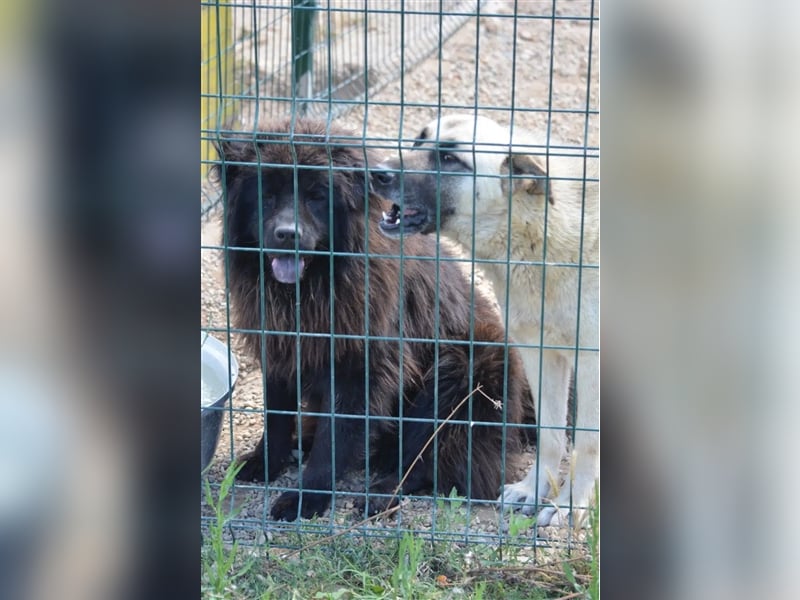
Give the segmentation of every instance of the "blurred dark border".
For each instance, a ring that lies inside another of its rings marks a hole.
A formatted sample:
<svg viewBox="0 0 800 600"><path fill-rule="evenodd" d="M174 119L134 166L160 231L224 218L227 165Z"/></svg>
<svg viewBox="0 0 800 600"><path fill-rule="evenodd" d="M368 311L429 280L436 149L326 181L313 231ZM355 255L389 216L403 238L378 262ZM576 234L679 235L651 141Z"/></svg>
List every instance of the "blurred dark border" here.
<svg viewBox="0 0 800 600"><path fill-rule="evenodd" d="M57 161L42 168L54 169L53 215L71 285L64 295L71 299L72 316L85 336L81 345L97 374L113 392L95 400L98 410L112 414L132 439L132 478L136 511L130 515L133 539L118 540L134 552L134 560L113 597L148 598L197 596L200 583L198 478L199 416L196 400L200 380L198 355L200 222L199 215L199 7L196 2L134 2L112 3L82 1L47 5L42 13L45 78L51 87L56 127L51 140Z"/></svg>

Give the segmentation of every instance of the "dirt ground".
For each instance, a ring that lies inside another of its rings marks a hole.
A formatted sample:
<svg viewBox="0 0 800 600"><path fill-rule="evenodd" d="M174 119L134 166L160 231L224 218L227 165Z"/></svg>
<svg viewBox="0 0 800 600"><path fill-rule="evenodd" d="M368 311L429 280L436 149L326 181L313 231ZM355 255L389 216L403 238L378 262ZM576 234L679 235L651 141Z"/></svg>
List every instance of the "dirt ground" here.
<svg viewBox="0 0 800 600"><path fill-rule="evenodd" d="M598 111L599 23L593 23L591 37L589 20L550 19L551 1L518 0L518 14L549 18L518 18L514 37L513 1L491 0L483 5L482 13L495 13L496 17L471 18L443 45L441 65L441 98L439 94L439 61L436 53L404 75L405 101L459 106L446 112L468 112L476 104L491 107L478 112L508 125L514 106L514 125L544 135L550 118L552 139L571 146L596 148L599 141L598 116L581 113L587 109L587 87L590 91L589 110ZM211 482L218 482L233 456L250 449L259 441L263 425L262 380L259 366L246 356L236 333L230 339L241 368L232 403L232 417L226 415L218 448L208 476ZM225 276L218 250L204 247L220 244L220 226L218 212L202 223L202 327L228 328L229 314L225 290ZM404 107L400 132L401 107L382 105L368 106L366 128L369 135L397 140L399 135L411 138L436 115L436 108ZM247 539L270 537L275 525L265 526L266 510L263 487L237 486L235 502L241 511L237 520L237 537ZM496 532L503 525L494 508L473 504L470 532ZM432 504L419 500L412 502L403 510L407 524L430 525ZM577 0L557 3L557 17L576 16L589 17L591 2ZM401 102L399 80L370 97L370 101ZM349 499L338 500L335 516L336 523L356 522ZM343 124L360 131L366 113L362 107L338 119ZM273 484L290 487L296 482L296 469L291 469ZM357 490L357 474L350 479ZM575 114L547 111L574 110ZM226 334L214 334L226 343ZM551 88L551 36L553 45ZM599 15L598 4L594 3L595 16ZM476 65L476 41L480 48ZM530 452L527 463L535 460ZM522 471L511 478L523 477ZM586 80L591 69L591 81Z"/></svg>

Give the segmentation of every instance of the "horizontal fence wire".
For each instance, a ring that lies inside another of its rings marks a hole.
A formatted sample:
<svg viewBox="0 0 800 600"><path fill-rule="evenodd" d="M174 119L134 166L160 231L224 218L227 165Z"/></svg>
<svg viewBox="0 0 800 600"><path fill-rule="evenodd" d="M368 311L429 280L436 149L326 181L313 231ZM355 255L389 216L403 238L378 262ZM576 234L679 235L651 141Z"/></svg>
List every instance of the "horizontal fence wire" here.
<svg viewBox="0 0 800 600"><path fill-rule="evenodd" d="M417 140L404 124L412 116L477 111L528 130L538 127L542 139L513 141L517 151L545 160L568 159L584 165L583 175L548 175L547 181L587 185L598 183L597 170L584 166L598 161L596 73L591 71L598 17L595 2L472 0L262 0L227 2L221 0L201 2L203 37L201 107L201 223L224 219L227 210L222 178L208 177L211 168L222 164L214 146L222 139L261 144L286 143L267 139L256 127L280 116L321 118L329 123L357 115L347 123L356 135L337 137L336 144L386 154L411 146ZM351 473L333 487L332 509L322 516L290 522L272 520L269 503L284 491L314 492L301 487L299 479L308 450L303 447L304 421L299 420L293 443L291 472L267 483L236 482L230 504L238 513L228 522L226 537L247 544L266 544L292 550L329 536L348 535L366 539L390 539L406 531L435 541L531 546L536 550L578 543L570 531L563 540L510 536L499 500L452 499L435 488L428 494L402 494L403 508L390 517L367 521L354 507L359 500L368 502L390 496L367 488L373 466L367 457L364 471ZM366 315L365 331L294 331L236 327L230 303L231 279L226 252L255 253L265 269L264 249L226 245L218 233L201 244L204 261L220 264L217 295L203 290L203 304L209 314L200 329L224 342L243 361L244 337L274 338L288 335L298 348L315 340L364 341L368 354L376 343L433 345L437 364L443 347L467 347L471 358L477 349L494 347L532 351L557 351L569 354L577 367L579 353L599 354L599 340L558 344L537 332L538 340L477 341L473 314L468 339L450 339L440 333L438 294L432 337L408 336L401 325L398 335L373 335ZM260 365L244 364L230 402L204 410L222 415L223 438L207 476L213 488L218 487L226 465L257 444L266 419L299 415L295 412L266 407L271 393L263 373L272 358L262 354ZM471 251L454 256L436 255L389 254L371 250L367 239L366 254L336 250L269 249L270 256L364 259L366 279L373 277L368 259L400 262L400 310L403 314L404 272L411 261L434 262L438 287L441 264L458 263L480 282L482 270L489 267L563 269L596 275L600 264L584 257L582 238L573 260L552 260L543 247L541 260L522 260L506 255L484 258ZM515 39L506 56L518 81L527 77L528 65L549 65L550 82L544 77L537 97L480 95L481 78L489 76L493 66L480 64L479 54L491 46L494 22L513 22ZM367 414L346 414L302 408L304 418L390 423L400 431L413 424L431 423L430 417L372 415L366 396ZM578 24L587 35L579 42L585 60L561 64L556 48L556 30L562 24ZM471 30L473 62L446 71L442 65L449 41L461 30ZM438 62L438 92L435 97L415 94L415 66ZM552 79L557 70L582 78L583 99L572 103L560 98ZM353 169L328 165L298 168L279 163L225 160L225 166L288 168L295 178L305 170L334 174ZM399 121L375 134L369 129L370 110L398 114ZM580 119L579 134L563 141L551 136L553 123ZM449 422L472 429L479 426L512 427L472 417L472 398L467 414ZM550 40L517 36L517 24L541 24ZM529 422L512 426L535 435L565 427ZM507 154L509 144L475 143L475 152ZM565 431L570 437L599 430L576 425L572 411ZM481 175L511 183L526 176L500 173ZM436 174L426 169L402 168L406 175ZM304 139L302 143L327 148L329 140ZM463 99L447 93L449 85L466 90ZM364 447L348 449L355 455L369 453L369 438ZM406 372L402 351L397 376L402 380ZM438 436L432 443L434 462L440 453ZM267 310L263 280L260 288L262 311ZM204 511L201 526L211 522L214 516ZM522 49L535 41L542 53ZM300 373L295 382L298 396L303 393ZM433 427L443 420L434 407ZM366 285L366 306L375 300ZM331 351L331 388L336 385ZM332 324L338 301L330 306ZM333 439L333 445L348 444L348 440ZM457 175L475 179L472 172ZM393 94L379 94L389 86ZM542 308L542 323L549 318ZM471 302L476 303L474 283Z"/></svg>

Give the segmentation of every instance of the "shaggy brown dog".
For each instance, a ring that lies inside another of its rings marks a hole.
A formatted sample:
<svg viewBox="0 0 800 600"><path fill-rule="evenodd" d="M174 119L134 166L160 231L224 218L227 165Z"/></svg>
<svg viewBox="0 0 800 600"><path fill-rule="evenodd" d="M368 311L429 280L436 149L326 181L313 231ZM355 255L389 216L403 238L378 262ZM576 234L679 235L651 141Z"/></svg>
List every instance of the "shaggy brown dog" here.
<svg viewBox="0 0 800 600"><path fill-rule="evenodd" d="M236 327L249 331L249 350L264 368L267 413L265 434L255 450L245 456L240 478L255 480L274 479L289 460L299 404L317 415L313 440L302 475L302 501L297 491L284 492L271 507L272 518L291 520L325 512L337 479L350 469L360 467L369 451L371 472L379 474L368 491L385 496L369 497L372 514L391 505L391 494L437 427L478 385L482 389L465 402L416 463L400 492L407 494L435 486L445 494L455 487L459 494L482 499L495 498L501 485L503 452L518 450L518 430L502 426L520 422L527 389L518 356L503 346L504 330L488 299L476 290L473 301L470 284L455 262L430 260L438 254L435 240L417 235L401 241L383 236L378 229L382 200L371 193L367 169L368 155L359 139L323 122L299 119L269 124L253 139L227 140L220 145L223 181L227 195L225 234L230 270L230 288ZM454 257L443 247L439 255L445 259Z"/></svg>

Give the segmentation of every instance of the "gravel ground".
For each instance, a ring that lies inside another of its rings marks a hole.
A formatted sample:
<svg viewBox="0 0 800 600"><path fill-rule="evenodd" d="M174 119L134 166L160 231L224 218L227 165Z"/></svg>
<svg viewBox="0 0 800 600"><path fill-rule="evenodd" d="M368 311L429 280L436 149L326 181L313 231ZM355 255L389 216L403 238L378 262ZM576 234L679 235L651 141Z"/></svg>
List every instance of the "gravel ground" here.
<svg viewBox="0 0 800 600"><path fill-rule="evenodd" d="M513 13L513 1L497 0L486 2L481 13L494 13L502 16L471 18L442 47L441 82L439 86L439 60L435 54L404 75L405 100L418 103L459 105L448 112L467 112L476 103L492 107L478 112L508 125L514 105L514 125L545 134L550 116L552 138L569 145L597 147L599 138L597 115L589 116L588 127L585 114L547 113L551 92L553 109L585 110L589 64L590 24L584 20L518 19L515 45L514 20L505 16ZM209 473L209 480L218 483L232 456L252 448L258 442L263 427L261 370L242 350L241 340L233 333L230 342L240 363L240 373L232 403L232 416L226 416L217 452ZM224 271L218 250L203 248L201 266L202 326L224 328L229 325ZM383 136L396 140L399 136L412 137L437 114L436 108L405 108L402 113L398 106L369 105L365 124L369 136ZM237 486L234 503L241 509L236 534L239 539L258 539L272 535L273 526L264 527L265 510L264 490ZM502 525L495 508L474 504L471 514L470 532L496 533ZM431 525L431 503L416 499L403 508L403 522L423 527ZM598 25L593 25L590 94L590 109L598 109ZM557 3L557 16L589 16L591 3L577 0ZM550 16L551 1L519 0L519 15ZM220 244L219 215L212 215L202 226L203 247ZM370 97L370 101L401 102L399 80ZM357 520L346 497L337 502L335 521L347 524ZM363 107L339 119L341 123L359 131L364 125ZM296 469L291 469L274 484L289 487L296 483ZM356 474L342 489L364 489ZM550 83L551 35L553 42L552 89ZM511 480L523 476L525 471L510 474ZM528 465L535 459L532 452L526 456ZM382 525L393 529L396 525L393 520ZM480 46L476 65L476 41ZM516 69L512 59L516 47ZM227 342L226 334L217 336Z"/></svg>

